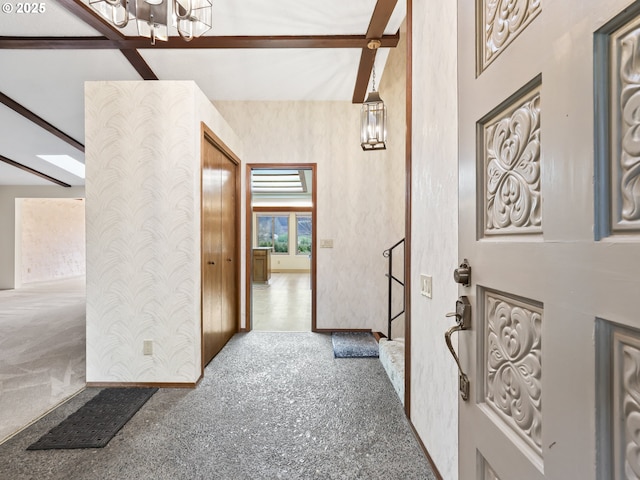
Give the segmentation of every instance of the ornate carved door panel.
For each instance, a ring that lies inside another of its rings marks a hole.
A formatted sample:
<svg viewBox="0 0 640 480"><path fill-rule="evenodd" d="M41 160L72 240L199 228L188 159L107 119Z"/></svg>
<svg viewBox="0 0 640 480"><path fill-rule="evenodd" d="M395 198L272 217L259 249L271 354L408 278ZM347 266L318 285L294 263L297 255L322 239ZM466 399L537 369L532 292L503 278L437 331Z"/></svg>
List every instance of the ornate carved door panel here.
<svg viewBox="0 0 640 480"><path fill-rule="evenodd" d="M471 329L459 333L460 361L470 381L469 401L459 400L459 470L461 479L577 479L640 478L640 441L635 426L640 414L640 317L637 309L640 286L640 120L640 55L636 40L640 36L640 7L621 0L459 0L459 248L460 260L467 258L473 270L472 283L459 291L470 298L472 309Z"/></svg>

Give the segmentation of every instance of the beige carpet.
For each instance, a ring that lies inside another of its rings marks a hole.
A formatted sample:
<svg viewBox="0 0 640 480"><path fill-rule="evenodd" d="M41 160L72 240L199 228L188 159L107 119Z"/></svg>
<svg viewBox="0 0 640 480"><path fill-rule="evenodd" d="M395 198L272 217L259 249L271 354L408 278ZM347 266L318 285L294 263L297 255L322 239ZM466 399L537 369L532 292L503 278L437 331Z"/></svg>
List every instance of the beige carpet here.
<svg viewBox="0 0 640 480"><path fill-rule="evenodd" d="M28 284L18 289L0 291L0 442L66 399L85 387L85 280L83 276L58 281Z"/></svg>

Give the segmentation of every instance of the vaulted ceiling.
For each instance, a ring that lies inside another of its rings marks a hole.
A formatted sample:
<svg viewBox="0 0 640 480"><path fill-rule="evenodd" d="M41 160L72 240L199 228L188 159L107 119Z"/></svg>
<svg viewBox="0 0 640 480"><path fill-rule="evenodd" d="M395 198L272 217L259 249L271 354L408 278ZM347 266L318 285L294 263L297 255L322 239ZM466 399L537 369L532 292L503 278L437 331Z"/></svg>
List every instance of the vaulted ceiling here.
<svg viewBox="0 0 640 480"><path fill-rule="evenodd" d="M68 155L84 163L84 82L94 80L194 80L210 100L293 101L343 101L362 102L368 89L374 62L377 79L381 78L389 50L397 45L400 26L405 16L405 2L394 0L213 0L213 28L202 37L186 42L173 30L168 42L157 41L153 46L148 38L138 37L134 23L121 30L108 25L82 0L37 0L38 12L24 13L26 4L15 0L4 0L0 16L0 185L51 185L54 180L67 185L84 185L84 180L42 160L37 155ZM371 39L380 40L382 46L375 51L366 47Z"/></svg>

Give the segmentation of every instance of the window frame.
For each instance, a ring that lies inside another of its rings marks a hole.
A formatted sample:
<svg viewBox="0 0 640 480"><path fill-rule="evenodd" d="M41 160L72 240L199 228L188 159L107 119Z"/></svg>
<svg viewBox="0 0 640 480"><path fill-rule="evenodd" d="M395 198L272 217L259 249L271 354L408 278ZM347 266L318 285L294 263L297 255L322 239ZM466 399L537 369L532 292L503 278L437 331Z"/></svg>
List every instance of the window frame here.
<svg viewBox="0 0 640 480"><path fill-rule="evenodd" d="M295 255L306 255L310 256L312 252L312 247L313 237L312 233L313 227L312 214L305 212L303 213L295 212L295 248L296 252ZM300 245L299 224L299 218L308 218L309 224L309 233L304 235L309 237L309 250L303 252L299 250Z"/></svg>
<svg viewBox="0 0 640 480"><path fill-rule="evenodd" d="M256 248L264 248L269 246L260 246L260 218L271 218L271 243L270 247L273 255L290 255L290 237L291 233L290 218L290 214L261 212L256 214L255 242ZM285 244L286 246L286 251L284 252L276 250L276 243L274 240L274 235L276 235L276 217L281 218L286 218L286 230L287 240Z"/></svg>

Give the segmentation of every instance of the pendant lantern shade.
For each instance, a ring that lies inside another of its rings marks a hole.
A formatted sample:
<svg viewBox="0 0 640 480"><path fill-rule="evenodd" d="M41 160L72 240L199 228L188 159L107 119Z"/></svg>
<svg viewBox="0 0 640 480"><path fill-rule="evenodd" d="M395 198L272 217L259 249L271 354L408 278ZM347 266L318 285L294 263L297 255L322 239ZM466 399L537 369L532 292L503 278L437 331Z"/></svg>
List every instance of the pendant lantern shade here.
<svg viewBox="0 0 640 480"><path fill-rule="evenodd" d="M371 91L368 95L361 109L361 145L363 150L379 150L386 149L387 129L386 121L387 113L385 105L377 91Z"/></svg>
<svg viewBox="0 0 640 480"><path fill-rule="evenodd" d="M212 4L210 0L174 0L174 25L182 38L188 41L195 37L199 37L212 28Z"/></svg>
<svg viewBox="0 0 640 480"><path fill-rule="evenodd" d="M139 36L150 38L155 45L155 39L167 41L169 37L169 21L175 27L182 38L187 41L202 35L212 28L212 5L211 0L89 0L90 6L109 22L120 29L126 27L129 21L135 19Z"/></svg>
<svg viewBox="0 0 640 480"><path fill-rule="evenodd" d="M159 2L153 0L149 1L145 0L133 0L136 4L136 21L139 35L147 38L151 38L153 45L156 39L164 41L168 41L168 21L169 15L168 4L168 0L163 0Z"/></svg>
<svg viewBox="0 0 640 480"><path fill-rule="evenodd" d="M90 0L89 5L106 20L118 28L125 28L131 18L135 18L135 1L129 2L126 0Z"/></svg>

